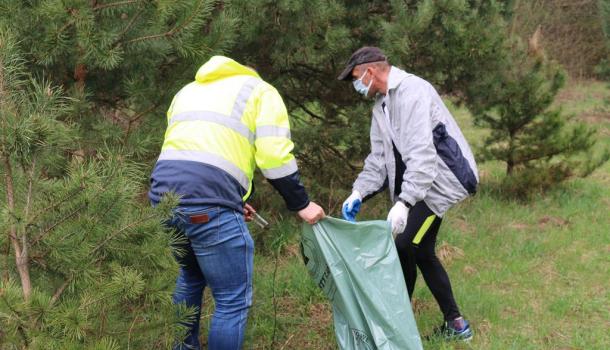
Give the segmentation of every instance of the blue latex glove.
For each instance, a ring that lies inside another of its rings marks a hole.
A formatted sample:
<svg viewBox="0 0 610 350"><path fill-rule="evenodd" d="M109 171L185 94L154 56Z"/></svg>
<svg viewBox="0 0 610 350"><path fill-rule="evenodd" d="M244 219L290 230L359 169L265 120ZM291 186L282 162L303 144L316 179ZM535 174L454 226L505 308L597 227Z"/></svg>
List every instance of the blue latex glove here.
<svg viewBox="0 0 610 350"><path fill-rule="evenodd" d="M362 197L358 191L354 191L344 202L342 208L342 214L344 219L351 222L356 222L355 218L360 209L362 201Z"/></svg>

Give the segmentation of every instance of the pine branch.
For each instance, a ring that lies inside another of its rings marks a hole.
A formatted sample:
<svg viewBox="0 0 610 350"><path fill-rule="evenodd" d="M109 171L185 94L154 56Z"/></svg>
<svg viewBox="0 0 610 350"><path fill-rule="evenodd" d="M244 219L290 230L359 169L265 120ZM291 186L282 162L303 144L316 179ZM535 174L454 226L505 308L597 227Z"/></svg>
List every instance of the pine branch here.
<svg viewBox="0 0 610 350"><path fill-rule="evenodd" d="M131 336L133 329L138 318L140 318L140 315L137 315L132 322L128 331L127 344L127 350L130 350L130 346Z"/></svg>
<svg viewBox="0 0 610 350"><path fill-rule="evenodd" d="M141 41L156 39L168 36L169 36L170 31L165 33L152 35L144 36L129 40L130 41L122 42L125 44L129 44Z"/></svg>
<svg viewBox="0 0 610 350"><path fill-rule="evenodd" d="M198 4L197 8L193 11L191 11L191 16L186 20L185 20L181 26L176 26L171 30L170 31L170 36L180 31L188 25L195 17L199 12L200 9L205 1L206 0L202 0L198 2Z"/></svg>
<svg viewBox="0 0 610 350"><path fill-rule="evenodd" d="M296 62L295 65L296 66L301 67L311 72L312 73L318 74L323 76L327 76L327 73L315 67L300 62Z"/></svg>
<svg viewBox="0 0 610 350"><path fill-rule="evenodd" d="M152 214L143 219L133 222L130 224L125 226L109 235L106 239L95 247L91 252L91 254L95 254L98 251L111 240L115 238L120 234L125 231L149 220L155 217L155 216L156 215Z"/></svg>
<svg viewBox="0 0 610 350"><path fill-rule="evenodd" d="M25 329L24 325L27 324L21 318L21 316L19 312L13 308L6 298L5 298L2 290L0 290L0 297L10 311L16 316L18 323L17 329L22 339L26 349L27 349L28 345L28 338L26 332L25 334Z"/></svg>
<svg viewBox="0 0 610 350"><path fill-rule="evenodd" d="M132 18L130 21L122 31L118 34L117 38L112 46L114 48L118 45L123 37L131 28L139 17L144 11L144 8L141 8Z"/></svg>
<svg viewBox="0 0 610 350"><path fill-rule="evenodd" d="M57 302L65 290L69 285L72 282L73 278L71 275L70 277L66 279L62 285L56 290L51 299L49 305L52 306Z"/></svg>
<svg viewBox="0 0 610 350"><path fill-rule="evenodd" d="M296 105L305 112L312 117L319 120L323 121L326 119L321 116L319 115L310 110L298 101L297 99L293 98L289 95L284 94L285 98L289 100Z"/></svg>
<svg viewBox="0 0 610 350"><path fill-rule="evenodd" d="M199 1L196 9L192 11L192 15L180 25L177 25L168 31L164 33L144 36L133 39L123 42L125 44L130 44L142 41L151 40L157 39L165 37L171 37L178 33L192 21L199 12L200 9L205 0ZM211 51L210 47L205 47L207 50Z"/></svg>
<svg viewBox="0 0 610 350"><path fill-rule="evenodd" d="M98 216L94 225L92 226L95 226L100 222L102 218L104 218L107 214L117 203L117 201L113 201L106 209L103 214Z"/></svg>
<svg viewBox="0 0 610 350"><path fill-rule="evenodd" d="M130 135L132 128L133 123L137 122L139 120L145 115L157 108L160 104L160 102L157 102L146 110L142 111L132 118L131 117L128 121L128 126L123 140L123 144L125 144ZM163 101L163 98L158 99Z"/></svg>
<svg viewBox="0 0 610 350"><path fill-rule="evenodd" d="M100 306L100 310L98 314L98 319L101 321L99 325L98 334L106 334L105 329L107 321L106 312L106 306L105 304L101 304Z"/></svg>
<svg viewBox="0 0 610 350"><path fill-rule="evenodd" d="M60 225L62 224L77 214L88 206L89 205L86 201L83 205L77 208L67 215L62 218L58 221L46 229L44 231L40 232L38 236L32 240L32 245L36 244L50 232Z"/></svg>
<svg viewBox="0 0 610 350"><path fill-rule="evenodd" d="M564 152L564 148L559 148L554 150L543 154L533 154L527 157L523 157L517 158L514 160L515 164L524 164L531 161L540 159L553 157L559 155Z"/></svg>
<svg viewBox="0 0 610 350"><path fill-rule="evenodd" d="M123 1L120 1L112 3L100 4L94 6L93 10L97 11L108 8L115 7L137 3L141 1L142 0L127 0Z"/></svg>
<svg viewBox="0 0 610 350"><path fill-rule="evenodd" d="M123 5L127 5L137 3L142 1L140 0L127 0L125 1L121 1L105 4L100 4L93 7L93 11L99 11L108 8L114 7L118 7ZM136 19L145 9L141 9L127 25L123 31L118 35L117 43L119 42L121 37L127 32L134 23ZM74 14L71 12L72 19L67 22L57 31L56 36L58 36L77 22L74 18ZM116 45L113 45L114 48Z"/></svg>
<svg viewBox="0 0 610 350"><path fill-rule="evenodd" d="M513 137L523 128L529 124L532 121L526 118L523 118L523 119L521 122L514 125L507 129L510 134L512 138Z"/></svg>
<svg viewBox="0 0 610 350"><path fill-rule="evenodd" d="M71 26L74 25L75 21L76 20L72 19L67 22L57 31L56 36L59 36L63 31L67 29Z"/></svg>
<svg viewBox="0 0 610 350"><path fill-rule="evenodd" d="M113 201L106 209L101 215L97 215L95 222L92 226L97 226L102 219L103 218L105 218L108 213L113 208L114 208L117 203L117 201ZM105 183L103 184L101 192L102 191L106 191L107 188L111 180L112 179L107 179ZM86 233L82 235L82 239L81 242L83 242L88 238Z"/></svg>
<svg viewBox="0 0 610 350"><path fill-rule="evenodd" d="M339 158L343 160L344 160L345 164L353 170L356 170L356 167L350 163L350 160L337 149L331 144L327 144L329 143L325 144L326 148L330 150L333 153Z"/></svg>
<svg viewBox="0 0 610 350"><path fill-rule="evenodd" d="M38 214L31 219L27 224L26 226L31 226L40 216L44 214L48 211L54 209L82 192L85 188L82 184L81 186L57 202L45 208L38 212Z"/></svg>
<svg viewBox="0 0 610 350"><path fill-rule="evenodd" d="M73 279L73 276L71 276L65 280L60 287L58 287L50 300L49 304L49 308L53 306L59 299L65 290L69 285ZM41 317L37 317L36 321L35 322L35 327L38 327L40 323L41 319Z"/></svg>
<svg viewBox="0 0 610 350"><path fill-rule="evenodd" d="M80 305L81 308L85 308L90 306L91 305L109 298L112 297L112 294L102 295L103 296L97 299L91 299L90 301Z"/></svg>

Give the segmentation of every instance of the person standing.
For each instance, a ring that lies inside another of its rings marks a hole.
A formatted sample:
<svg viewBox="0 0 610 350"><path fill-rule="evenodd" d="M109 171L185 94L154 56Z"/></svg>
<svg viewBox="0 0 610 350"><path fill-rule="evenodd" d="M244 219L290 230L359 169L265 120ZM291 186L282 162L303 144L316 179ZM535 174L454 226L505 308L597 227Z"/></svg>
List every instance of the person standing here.
<svg viewBox="0 0 610 350"><path fill-rule="evenodd" d="M296 160L291 152L294 146L291 140L287 110L277 90L261 79L255 71L227 57L214 56L199 69L194 81L183 87L175 96L167 113L168 124L159 158L152 172L149 197L153 205L158 204L166 193L172 192L180 196L179 204L167 225L184 238L183 254L175 255L180 267L172 302L195 308L197 312L193 321L186 324L188 331L184 342L176 345L175 349L200 349L199 324L203 290L208 285L216 302L208 337L208 347L212 350L236 350L242 347L249 308L252 300L253 242L244 220L251 220L254 210L246 201L251 196L254 171L256 166L283 198L289 210L296 212L301 219L313 225L325 216L324 209L310 200L300 178Z"/></svg>
<svg viewBox="0 0 610 350"><path fill-rule="evenodd" d="M354 221L363 201L388 187L393 204L387 218L391 226L409 295L413 295L418 266L426 283L439 305L444 317L444 323L437 331L447 339L471 339L473 334L468 321L463 318L455 301L449 278L435 252L436 239L443 215L450 207L476 192L478 177L475 160L469 146L457 124L433 86L421 78L390 65L382 50L376 47L362 47L351 56L338 80L352 81L356 91L368 98L375 98L370 135L371 151L365 161L364 167L353 185L353 193L343 202L342 213L346 220Z"/></svg>

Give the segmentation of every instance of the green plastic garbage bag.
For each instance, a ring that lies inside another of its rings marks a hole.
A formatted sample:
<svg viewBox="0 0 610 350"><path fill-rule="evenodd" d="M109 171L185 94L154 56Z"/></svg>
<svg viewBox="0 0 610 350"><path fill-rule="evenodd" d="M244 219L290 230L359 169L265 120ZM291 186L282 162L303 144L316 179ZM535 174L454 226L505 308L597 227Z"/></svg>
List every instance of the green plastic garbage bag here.
<svg viewBox="0 0 610 350"><path fill-rule="evenodd" d="M355 223L328 217L313 226L303 224L302 251L305 263L310 274L332 303L336 338L340 349L358 350L363 349L400 350L423 349L412 311L400 264L388 223L384 221L368 221Z"/></svg>

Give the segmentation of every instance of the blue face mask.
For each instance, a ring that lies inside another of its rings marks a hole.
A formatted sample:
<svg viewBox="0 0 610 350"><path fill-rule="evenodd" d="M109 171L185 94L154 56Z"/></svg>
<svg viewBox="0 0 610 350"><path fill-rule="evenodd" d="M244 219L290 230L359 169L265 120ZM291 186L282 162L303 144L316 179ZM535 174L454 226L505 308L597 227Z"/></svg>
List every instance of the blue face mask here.
<svg viewBox="0 0 610 350"><path fill-rule="evenodd" d="M368 97L368 93L373 81L372 78L368 86L365 86L362 80L364 77L368 72L369 71L365 71L365 73L358 79L353 81L353 85L356 91L361 94L365 96L363 97Z"/></svg>

